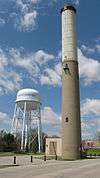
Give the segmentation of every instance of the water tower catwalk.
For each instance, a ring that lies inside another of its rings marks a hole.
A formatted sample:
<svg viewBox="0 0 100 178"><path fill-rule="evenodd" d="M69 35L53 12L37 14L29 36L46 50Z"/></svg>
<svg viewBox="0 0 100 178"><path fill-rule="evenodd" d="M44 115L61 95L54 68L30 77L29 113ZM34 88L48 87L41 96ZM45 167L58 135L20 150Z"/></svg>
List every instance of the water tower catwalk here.
<svg viewBox="0 0 100 178"><path fill-rule="evenodd" d="M76 35L76 9L72 6L63 6L65 7L61 10L62 18L62 157L63 159L74 160L80 158L80 152L81 136L80 117L80 105L79 86L79 78L78 67L77 54Z"/></svg>
<svg viewBox="0 0 100 178"><path fill-rule="evenodd" d="M41 121L41 108L40 97L38 91L31 89L21 89L17 94L17 99L16 99L14 115L12 123L12 133L16 135L16 134L20 134L21 136L21 150L25 151L26 150L28 149L30 152L30 146L33 141L38 137L38 151L40 152L42 149L42 138ZM32 132L30 131L34 131L34 136L33 133L33 132L31 133Z"/></svg>

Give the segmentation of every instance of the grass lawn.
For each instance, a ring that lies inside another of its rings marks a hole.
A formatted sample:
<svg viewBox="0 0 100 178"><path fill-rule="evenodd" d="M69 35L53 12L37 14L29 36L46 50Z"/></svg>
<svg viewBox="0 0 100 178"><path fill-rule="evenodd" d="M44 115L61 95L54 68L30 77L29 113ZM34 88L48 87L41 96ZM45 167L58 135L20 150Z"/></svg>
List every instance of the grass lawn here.
<svg viewBox="0 0 100 178"><path fill-rule="evenodd" d="M35 153L21 152L18 153L14 152L0 152L0 157L4 156L2 157L7 156L17 156L15 155L19 156L22 155L20 156L24 155L22 156L27 155L32 155L37 156L44 155L44 153L36 153L35 155Z"/></svg>
<svg viewBox="0 0 100 178"><path fill-rule="evenodd" d="M94 155L96 155L94 154L99 155L100 155L100 149L90 149L88 150L87 151L87 155L91 155L89 154Z"/></svg>

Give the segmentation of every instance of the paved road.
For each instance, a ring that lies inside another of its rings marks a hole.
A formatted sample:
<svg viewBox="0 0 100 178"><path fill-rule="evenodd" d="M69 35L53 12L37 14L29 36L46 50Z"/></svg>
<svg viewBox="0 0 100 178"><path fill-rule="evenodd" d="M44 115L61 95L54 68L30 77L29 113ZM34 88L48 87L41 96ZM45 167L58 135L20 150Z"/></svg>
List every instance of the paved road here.
<svg viewBox="0 0 100 178"><path fill-rule="evenodd" d="M26 165L15 167L0 169L0 178L36 178L100 178L100 159L92 159L90 160L86 160L74 161L67 162L69 161L60 161L50 160L46 162L42 161L39 162L39 160L31 165Z"/></svg>
<svg viewBox="0 0 100 178"><path fill-rule="evenodd" d="M31 163L31 156L30 155L26 155L20 156L17 155L16 157L16 161L18 165L30 165ZM14 156L3 156L5 157L0 157L0 167L3 165L12 165L14 162ZM44 161L41 159L36 159L35 160L36 156L34 157L33 155L33 160L34 164L42 163ZM44 156L40 156L40 158L42 157ZM39 157L38 155L37 157Z"/></svg>

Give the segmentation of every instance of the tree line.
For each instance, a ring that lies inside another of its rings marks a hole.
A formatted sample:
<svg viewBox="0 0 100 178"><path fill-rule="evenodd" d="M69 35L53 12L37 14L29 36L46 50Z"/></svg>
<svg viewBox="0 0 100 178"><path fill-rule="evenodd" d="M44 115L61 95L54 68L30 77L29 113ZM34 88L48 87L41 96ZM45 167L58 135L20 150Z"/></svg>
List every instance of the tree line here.
<svg viewBox="0 0 100 178"><path fill-rule="evenodd" d="M21 145L21 135L20 133L16 134L16 136L13 135L13 134L5 132L3 129L0 133L0 152L20 152L21 150L20 151ZM26 148L26 152L29 152L30 151L34 153L38 152L38 136L36 130L31 130L31 134L30 139L31 139L30 150L27 149L29 148ZM42 138L43 148L43 152L45 152L45 143L46 139L48 136L47 134L43 133L42 134Z"/></svg>

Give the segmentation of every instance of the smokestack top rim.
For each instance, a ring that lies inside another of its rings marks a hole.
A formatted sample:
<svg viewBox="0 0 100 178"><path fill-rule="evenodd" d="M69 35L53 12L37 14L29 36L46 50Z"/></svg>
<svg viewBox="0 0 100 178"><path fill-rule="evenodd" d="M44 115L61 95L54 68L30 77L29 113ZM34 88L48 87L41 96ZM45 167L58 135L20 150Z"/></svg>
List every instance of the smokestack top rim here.
<svg viewBox="0 0 100 178"><path fill-rule="evenodd" d="M66 5L61 9L61 13L66 10L73 10L76 14L76 10L74 6L70 5Z"/></svg>

